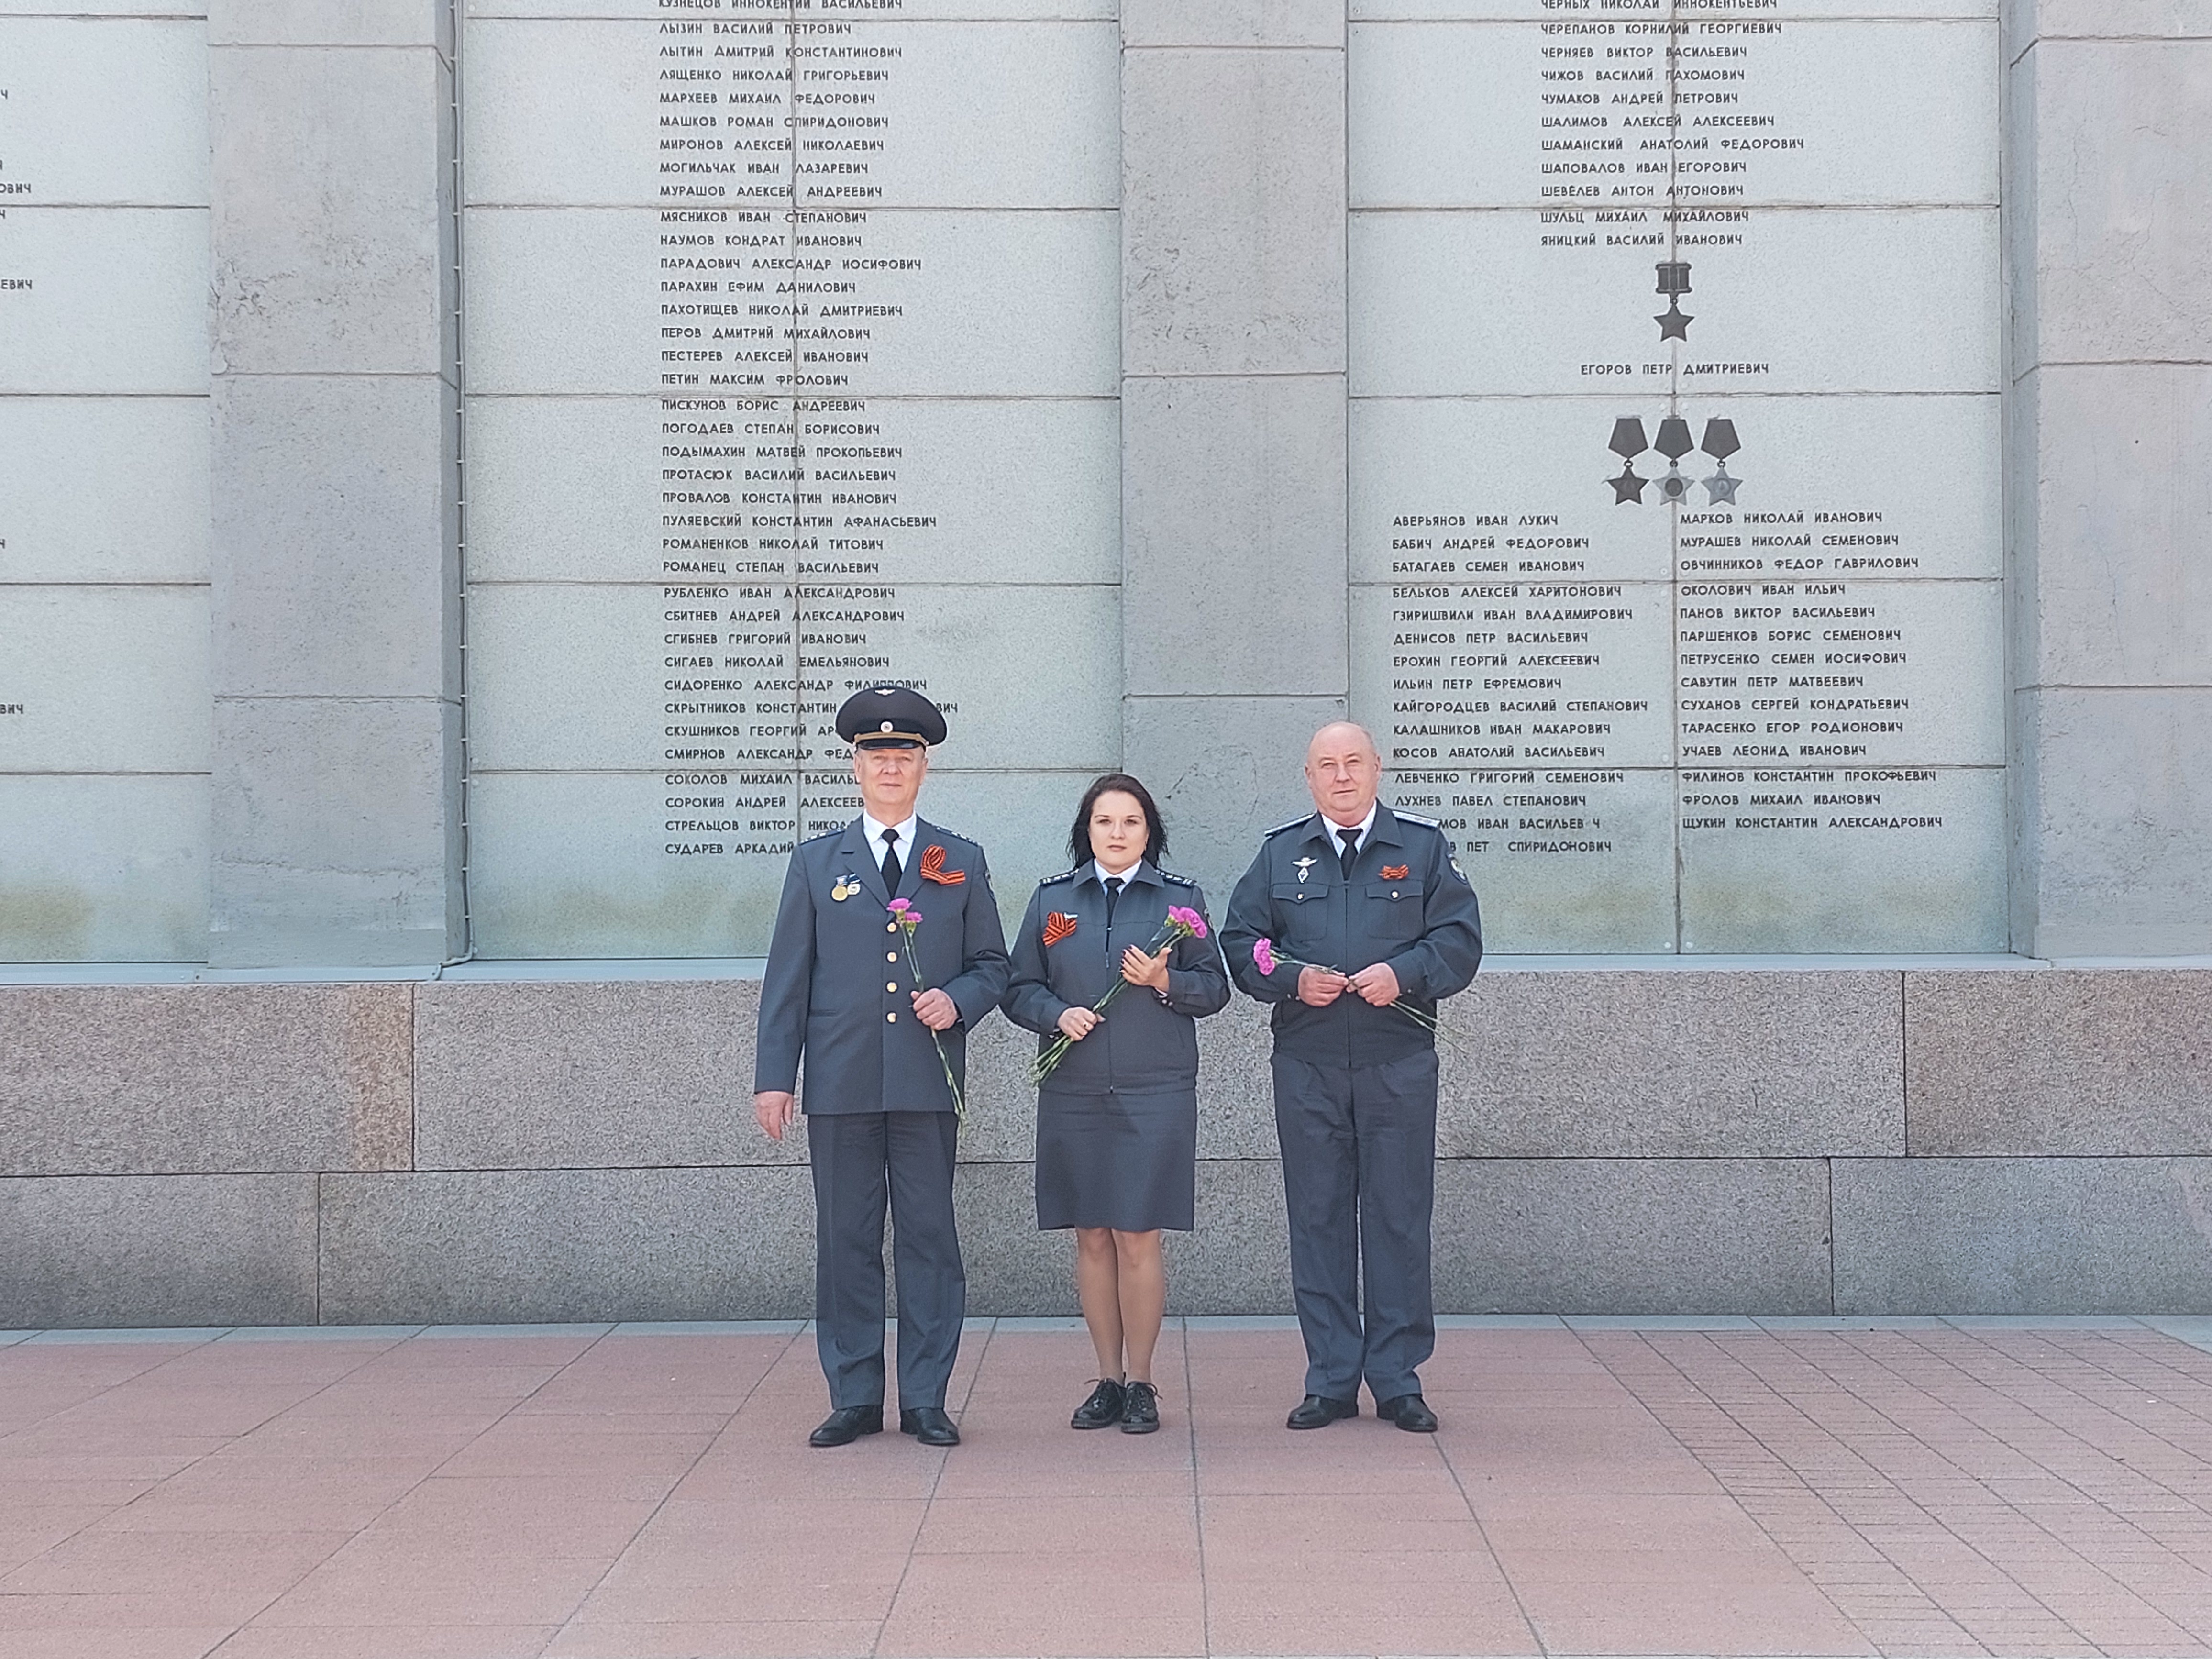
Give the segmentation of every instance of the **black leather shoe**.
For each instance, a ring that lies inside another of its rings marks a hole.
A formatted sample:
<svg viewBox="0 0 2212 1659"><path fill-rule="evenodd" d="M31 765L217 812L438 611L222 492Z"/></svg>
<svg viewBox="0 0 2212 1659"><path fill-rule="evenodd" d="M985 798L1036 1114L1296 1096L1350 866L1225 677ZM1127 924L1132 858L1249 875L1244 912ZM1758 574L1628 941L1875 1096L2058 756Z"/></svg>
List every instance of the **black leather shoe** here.
<svg viewBox="0 0 2212 1659"><path fill-rule="evenodd" d="M1148 1382L1131 1382L1126 1386L1124 1407L1121 1419L1121 1431L1126 1434L1147 1434L1157 1431L1160 1426L1157 1389Z"/></svg>
<svg viewBox="0 0 2212 1659"><path fill-rule="evenodd" d="M884 1422L881 1404L835 1409L809 1437L809 1444L818 1449L847 1445L862 1436L880 1433Z"/></svg>
<svg viewBox="0 0 2212 1659"><path fill-rule="evenodd" d="M951 1447L961 1443L958 1429L942 1408L938 1407L902 1408L900 1414L900 1429L902 1433L912 1435L923 1445L936 1447Z"/></svg>
<svg viewBox="0 0 2212 1659"><path fill-rule="evenodd" d="M1309 1394L1288 1416L1285 1426L1293 1430L1319 1429L1340 1419L1356 1418L1360 1413L1357 1399L1342 1399Z"/></svg>
<svg viewBox="0 0 2212 1659"><path fill-rule="evenodd" d="M1101 1378L1091 1395L1073 1414L1070 1425L1076 1430L1097 1430L1112 1426L1122 1421L1124 1388L1121 1382Z"/></svg>
<svg viewBox="0 0 2212 1659"><path fill-rule="evenodd" d="M1377 1415L1407 1431L1419 1433L1435 1433L1439 1426L1438 1419L1419 1393L1396 1396L1377 1403Z"/></svg>

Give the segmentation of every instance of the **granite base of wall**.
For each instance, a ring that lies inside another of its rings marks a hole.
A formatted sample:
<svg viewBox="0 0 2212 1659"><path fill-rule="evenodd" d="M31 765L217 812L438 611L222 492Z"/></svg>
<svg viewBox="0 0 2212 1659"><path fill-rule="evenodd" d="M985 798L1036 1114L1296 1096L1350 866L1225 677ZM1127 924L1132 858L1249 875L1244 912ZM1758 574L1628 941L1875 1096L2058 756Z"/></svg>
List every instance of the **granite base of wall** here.
<svg viewBox="0 0 2212 1659"><path fill-rule="evenodd" d="M0 988L0 1327L799 1317L811 1304L812 1205L801 1142L768 1143L749 1112L754 982L664 982ZM2212 971L1671 971L1489 973L1448 1012L1468 1041L1445 1053L1436 1225L1437 1306L1448 1312L1863 1314L2212 1311ZM1191 1315L1288 1311L1286 1223L1271 1121L1262 1013L1243 1003L1206 1026L1198 1231L1169 1242L1175 1308ZM1034 1229L1025 1038L999 1020L977 1034L957 1197L975 1314L1073 1313L1070 1240Z"/></svg>

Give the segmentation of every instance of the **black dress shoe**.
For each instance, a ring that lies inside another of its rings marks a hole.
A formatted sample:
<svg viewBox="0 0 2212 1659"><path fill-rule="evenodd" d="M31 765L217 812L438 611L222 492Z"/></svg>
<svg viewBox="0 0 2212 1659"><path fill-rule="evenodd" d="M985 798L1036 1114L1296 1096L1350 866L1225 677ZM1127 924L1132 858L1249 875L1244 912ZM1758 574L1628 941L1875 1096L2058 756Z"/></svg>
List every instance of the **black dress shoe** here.
<svg viewBox="0 0 2212 1659"><path fill-rule="evenodd" d="M883 1407L879 1404L835 1409L809 1437L809 1444L817 1449L846 1445L862 1436L880 1433L883 1425Z"/></svg>
<svg viewBox="0 0 2212 1659"><path fill-rule="evenodd" d="M1101 1378L1089 1397L1073 1412L1070 1425L1076 1430L1097 1430L1112 1426L1122 1421L1124 1388L1121 1382Z"/></svg>
<svg viewBox="0 0 2212 1659"><path fill-rule="evenodd" d="M1124 1406L1121 1419L1121 1431L1126 1434L1147 1434L1157 1431L1160 1426L1157 1389L1148 1382L1131 1382L1126 1386Z"/></svg>
<svg viewBox="0 0 2212 1659"><path fill-rule="evenodd" d="M1342 1399L1309 1394L1288 1416L1285 1425L1291 1430L1319 1429L1340 1419L1355 1418L1360 1413L1357 1399Z"/></svg>
<svg viewBox="0 0 2212 1659"><path fill-rule="evenodd" d="M914 1435L921 1444L935 1447L951 1447L961 1443L958 1429L942 1408L938 1407L902 1408L900 1414L900 1429L902 1433Z"/></svg>
<svg viewBox="0 0 2212 1659"><path fill-rule="evenodd" d="M1435 1433L1439 1426L1438 1419L1419 1393L1396 1396L1377 1403L1377 1415L1406 1431L1419 1433Z"/></svg>

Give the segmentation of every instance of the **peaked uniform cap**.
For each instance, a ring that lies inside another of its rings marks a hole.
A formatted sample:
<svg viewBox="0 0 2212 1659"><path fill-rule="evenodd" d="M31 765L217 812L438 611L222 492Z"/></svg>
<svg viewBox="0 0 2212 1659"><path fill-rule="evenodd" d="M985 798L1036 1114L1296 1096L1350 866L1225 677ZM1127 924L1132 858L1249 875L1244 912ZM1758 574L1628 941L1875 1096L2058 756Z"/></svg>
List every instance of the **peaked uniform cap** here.
<svg viewBox="0 0 2212 1659"><path fill-rule="evenodd" d="M849 697L838 711L836 726L839 737L859 746L933 746L945 741L948 731L942 712L927 697L905 686L880 685L864 688Z"/></svg>

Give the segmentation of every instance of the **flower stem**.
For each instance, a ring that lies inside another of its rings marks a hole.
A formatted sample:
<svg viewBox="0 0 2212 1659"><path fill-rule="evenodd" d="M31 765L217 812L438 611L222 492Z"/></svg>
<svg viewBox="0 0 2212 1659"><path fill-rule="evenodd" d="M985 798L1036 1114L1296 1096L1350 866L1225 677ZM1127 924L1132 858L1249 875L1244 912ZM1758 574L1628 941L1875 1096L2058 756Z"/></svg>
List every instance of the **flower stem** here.
<svg viewBox="0 0 2212 1659"><path fill-rule="evenodd" d="M955 1077L939 1032L932 1029L930 1033L954 1103L957 1128L963 1129L967 1127L968 1116L963 1093ZM927 990L915 948L912 928L903 928L905 947L917 990Z"/></svg>

